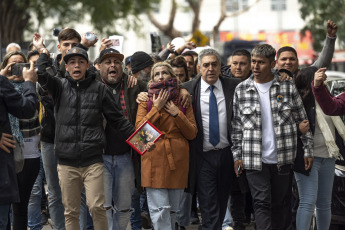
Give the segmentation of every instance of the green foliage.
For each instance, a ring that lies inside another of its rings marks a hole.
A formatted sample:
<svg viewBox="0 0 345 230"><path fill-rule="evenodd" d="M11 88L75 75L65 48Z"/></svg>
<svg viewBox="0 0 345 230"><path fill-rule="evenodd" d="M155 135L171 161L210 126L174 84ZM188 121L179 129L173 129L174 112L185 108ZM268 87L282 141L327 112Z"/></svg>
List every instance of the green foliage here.
<svg viewBox="0 0 345 230"><path fill-rule="evenodd" d="M38 21L41 22L45 19L52 16L58 18L58 25L52 25L52 27L59 27L63 28L68 25L70 26L77 23L82 23L86 14L90 15L92 24L98 32L109 35L116 32L116 28L123 26L127 28L138 26L138 20L126 20L124 24L116 24L116 19L126 19L129 15L133 15L137 19L138 14L145 12L145 10L152 8L152 3L156 3L161 0L43 0L25 0L30 2L27 12L36 12ZM19 0L15 0L19 2L22 2Z"/></svg>
<svg viewBox="0 0 345 230"><path fill-rule="evenodd" d="M314 49L318 51L322 49L323 42L325 38L326 30L326 24L328 19L330 19L336 23L338 27L337 38L340 42L341 47L345 49L345 4L344 0L299 0L301 6L300 10L302 18L306 21L307 25L303 28L302 32L306 30L310 30L314 38Z"/></svg>

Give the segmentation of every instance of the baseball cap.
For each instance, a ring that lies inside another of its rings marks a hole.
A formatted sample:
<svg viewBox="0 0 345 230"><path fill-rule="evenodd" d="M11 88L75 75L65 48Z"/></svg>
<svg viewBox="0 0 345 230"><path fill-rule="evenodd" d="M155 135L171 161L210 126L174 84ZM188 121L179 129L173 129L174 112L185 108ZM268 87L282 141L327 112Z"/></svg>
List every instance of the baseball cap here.
<svg viewBox="0 0 345 230"><path fill-rule="evenodd" d="M122 62L124 58L124 55L122 54L117 50L112 48L110 48L103 50L100 54L99 61L100 63L105 59L109 57L115 57L117 58Z"/></svg>
<svg viewBox="0 0 345 230"><path fill-rule="evenodd" d="M66 64L70 58L76 56L80 56L87 60L89 62L88 58L88 54L87 54L86 50L83 49L78 47L72 47L74 48L70 49L64 57L63 60L64 60Z"/></svg>

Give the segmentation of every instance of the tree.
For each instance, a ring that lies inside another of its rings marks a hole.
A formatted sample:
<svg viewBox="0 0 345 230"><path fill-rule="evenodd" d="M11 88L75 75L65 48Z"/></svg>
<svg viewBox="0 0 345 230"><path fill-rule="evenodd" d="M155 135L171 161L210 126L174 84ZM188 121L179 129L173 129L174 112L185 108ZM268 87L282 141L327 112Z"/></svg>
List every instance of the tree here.
<svg viewBox="0 0 345 230"><path fill-rule="evenodd" d="M306 26L302 30L303 33L306 30L310 30L313 36L314 40L314 48L316 51L320 51L326 34L325 27L327 20L330 19L337 24L338 28L337 36L341 46L345 49L345 7L344 0L299 0L301 6L300 10L302 19L306 20Z"/></svg>
<svg viewBox="0 0 345 230"><path fill-rule="evenodd" d="M172 39L181 36L181 32L177 30L173 26L177 9L176 0L171 0L172 4L172 7L170 12L170 16L168 22L164 25L160 23L155 19L150 10L147 11L147 14L151 23L155 26L165 35ZM228 17L232 17L237 16L247 11L261 0L255 0L255 2L248 6L238 11L234 12L230 14L227 14L226 9L226 0L220 0L220 15L218 20L212 31L212 40L214 41L216 36L219 32L219 29L224 20ZM191 35L198 30L201 22L200 19L200 11L203 0L187 0L190 10L192 10L194 15L193 18L191 30Z"/></svg>
<svg viewBox="0 0 345 230"><path fill-rule="evenodd" d="M44 20L49 17L57 17L59 22L51 27L57 27L64 28L85 20L85 15L88 14L91 16L91 24L93 25L97 32L104 33L108 35L116 32L117 25L114 23L118 19L124 19L131 15L137 16L146 10L151 8L152 4L160 2L160 0L88 0L5 0L1 0L0 15L1 25L0 32L2 45L6 45L11 42L22 42L24 29L30 31L37 30L37 28L33 28L31 17L36 16L40 26ZM126 20L125 23L120 25L128 28L138 26L139 20Z"/></svg>
<svg viewBox="0 0 345 230"><path fill-rule="evenodd" d="M174 22L177 9L177 5L176 0L171 0L172 5L168 22L167 24L161 24L152 14L151 10L147 10L147 14L149 19L153 25L159 29L162 33L172 39L176 37L180 37L181 36L181 32L175 29L173 25L174 25ZM187 0L188 3L190 8L193 12L194 14L191 31L192 33L199 29L200 22L199 17L200 12L200 8L202 4L202 0Z"/></svg>

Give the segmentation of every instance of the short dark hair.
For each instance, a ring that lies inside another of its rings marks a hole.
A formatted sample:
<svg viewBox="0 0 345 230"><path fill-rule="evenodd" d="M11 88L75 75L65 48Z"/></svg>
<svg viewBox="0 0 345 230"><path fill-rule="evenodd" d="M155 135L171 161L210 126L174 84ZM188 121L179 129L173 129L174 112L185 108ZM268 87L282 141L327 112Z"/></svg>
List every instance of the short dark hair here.
<svg viewBox="0 0 345 230"><path fill-rule="evenodd" d="M27 58L29 61L31 57L36 55L40 55L41 54L37 51L39 50L32 50L27 53Z"/></svg>
<svg viewBox="0 0 345 230"><path fill-rule="evenodd" d="M245 49L238 49L234 51L231 56L245 56L247 57L249 62L251 61L251 55L249 51Z"/></svg>
<svg viewBox="0 0 345 230"><path fill-rule="evenodd" d="M169 63L173 68L176 67L174 68L179 68L183 67L185 72L186 77L186 81L187 81L191 80L189 79L187 65L185 59L181 55L179 56L178 56L170 60Z"/></svg>
<svg viewBox="0 0 345 230"><path fill-rule="evenodd" d="M268 58L270 62L273 62L275 60L276 52L276 51L271 45L267 44L258 44L260 45L256 45L252 51L252 56L254 56L254 55Z"/></svg>
<svg viewBox="0 0 345 230"><path fill-rule="evenodd" d="M70 40L76 38L77 38L79 43L81 42L81 37L79 33L75 30L71 28L67 28L63 30L59 33L58 38L58 42L60 43L61 41Z"/></svg>
<svg viewBox="0 0 345 230"><path fill-rule="evenodd" d="M292 47L288 46L283 46L285 47L281 47L277 52L277 59L279 59L279 57L282 52L287 52L285 51L292 52L295 54L295 55L297 59L297 54L296 50Z"/></svg>
<svg viewBox="0 0 345 230"><path fill-rule="evenodd" d="M194 51L190 51L192 50L184 52L180 55L185 56L191 56L194 60L194 56L199 56L197 55L199 54Z"/></svg>

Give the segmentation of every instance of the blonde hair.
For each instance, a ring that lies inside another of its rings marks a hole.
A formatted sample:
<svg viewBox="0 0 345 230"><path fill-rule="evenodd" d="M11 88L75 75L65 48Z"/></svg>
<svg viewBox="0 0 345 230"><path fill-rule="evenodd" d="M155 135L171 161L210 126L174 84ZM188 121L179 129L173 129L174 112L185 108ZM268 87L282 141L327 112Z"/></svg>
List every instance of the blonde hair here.
<svg viewBox="0 0 345 230"><path fill-rule="evenodd" d="M158 62L155 64L153 66L151 70L151 79L148 83L148 86L153 82L154 78L154 72L155 68L160 67L167 67L169 74L170 72L171 77L176 78L178 81L178 79L175 74L170 64L164 61L165 62Z"/></svg>

